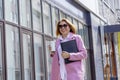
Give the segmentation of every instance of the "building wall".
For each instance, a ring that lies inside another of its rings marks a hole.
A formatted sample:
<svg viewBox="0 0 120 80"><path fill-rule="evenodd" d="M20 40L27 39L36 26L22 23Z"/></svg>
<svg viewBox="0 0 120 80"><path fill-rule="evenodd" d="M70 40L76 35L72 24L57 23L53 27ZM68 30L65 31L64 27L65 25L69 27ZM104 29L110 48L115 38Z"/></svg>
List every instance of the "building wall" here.
<svg viewBox="0 0 120 80"><path fill-rule="evenodd" d="M103 61L102 55L103 57L102 52L103 54L102 48L102 44L101 37L99 29L100 26L104 25L104 22L101 20L96 16L91 13L91 24L92 28L91 26L92 30L92 37L93 41L92 39L93 43L93 50L94 58L95 72L96 77L95 80L104 80L104 79L103 72L104 74L103 70L103 66L102 59Z"/></svg>
<svg viewBox="0 0 120 80"><path fill-rule="evenodd" d="M99 10L98 1L100 0L75 0L77 1L82 5L87 8L93 12L97 14L99 14Z"/></svg>
<svg viewBox="0 0 120 80"><path fill-rule="evenodd" d="M100 79L104 80L104 72L103 73L104 69L103 70L104 66L104 64L103 66L105 60L104 59L105 55L104 57L105 52L103 51L101 51L105 49L103 49L101 50L101 46L105 45L98 42L100 42L104 42L104 38L102 38L102 41L100 39L99 30L98 26L102 26L107 25L115 24L117 23L116 14L116 9L119 8L119 0L94 0L90 1L90 0L89 1L85 0L76 0L79 4L84 6L86 9L90 11L92 15L90 16L91 18L91 22L92 34L93 38L92 36L93 42L93 49L95 68L96 80L102 80ZM100 74L103 74L103 75L100 76ZM114 45L116 46L115 43ZM117 51L116 54L117 56ZM97 36L97 40L96 38ZM118 67L117 69L119 69ZM92 8L93 7L95 8ZM119 75L119 72L118 73Z"/></svg>

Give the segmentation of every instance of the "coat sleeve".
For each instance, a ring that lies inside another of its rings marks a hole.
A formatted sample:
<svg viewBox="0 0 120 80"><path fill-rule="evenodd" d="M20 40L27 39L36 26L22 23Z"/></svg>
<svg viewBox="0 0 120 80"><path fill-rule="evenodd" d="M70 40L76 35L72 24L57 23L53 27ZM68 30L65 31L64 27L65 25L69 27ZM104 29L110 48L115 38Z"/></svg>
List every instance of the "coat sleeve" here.
<svg viewBox="0 0 120 80"><path fill-rule="evenodd" d="M58 57L56 53L55 54L52 58L52 64L51 75L51 79L49 80L59 80L59 74L60 76L59 71L59 67L58 58L56 57Z"/></svg>
<svg viewBox="0 0 120 80"><path fill-rule="evenodd" d="M59 63L57 51L57 48L53 57L52 56L52 60L51 73L51 79L49 80L60 80L60 76ZM57 44L57 42L55 43ZM57 46L58 45L56 45L56 46Z"/></svg>
<svg viewBox="0 0 120 80"><path fill-rule="evenodd" d="M87 51L84 44L82 39L80 35L76 35L76 39L77 45L79 52L75 53L70 53L70 57L69 60L81 60L87 58Z"/></svg>

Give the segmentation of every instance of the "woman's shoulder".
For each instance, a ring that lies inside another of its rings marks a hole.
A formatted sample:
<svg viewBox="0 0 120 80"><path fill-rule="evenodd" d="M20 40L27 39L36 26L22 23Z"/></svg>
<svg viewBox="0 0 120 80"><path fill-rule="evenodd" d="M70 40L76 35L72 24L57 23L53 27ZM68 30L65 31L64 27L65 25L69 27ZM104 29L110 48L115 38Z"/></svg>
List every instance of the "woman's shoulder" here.
<svg viewBox="0 0 120 80"><path fill-rule="evenodd" d="M81 35L77 34L73 34L73 37L77 38L81 38Z"/></svg>

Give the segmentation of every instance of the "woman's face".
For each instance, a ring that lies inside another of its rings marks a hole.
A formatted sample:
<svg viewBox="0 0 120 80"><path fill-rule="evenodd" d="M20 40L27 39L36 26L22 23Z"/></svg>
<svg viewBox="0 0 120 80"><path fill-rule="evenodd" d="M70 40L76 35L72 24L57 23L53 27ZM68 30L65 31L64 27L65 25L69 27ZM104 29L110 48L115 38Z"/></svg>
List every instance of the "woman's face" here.
<svg viewBox="0 0 120 80"><path fill-rule="evenodd" d="M70 28L68 24L64 21L63 21L59 23L58 27L60 32L62 36L67 36L70 31Z"/></svg>

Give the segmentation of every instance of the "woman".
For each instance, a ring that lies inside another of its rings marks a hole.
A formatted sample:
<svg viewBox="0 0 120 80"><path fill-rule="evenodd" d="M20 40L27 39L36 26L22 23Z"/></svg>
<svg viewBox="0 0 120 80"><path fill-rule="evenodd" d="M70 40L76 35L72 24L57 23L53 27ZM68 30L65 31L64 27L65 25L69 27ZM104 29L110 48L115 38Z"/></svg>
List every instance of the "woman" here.
<svg viewBox="0 0 120 80"><path fill-rule="evenodd" d="M76 30L74 25L69 21L66 19L62 19L62 20L58 22L56 31L56 35L59 36L58 39L57 38L55 45L56 43L56 49L54 53L50 53L52 54L53 61L52 59L52 67L51 76L51 80L84 80L83 64L82 61L84 59L87 57L87 52L83 42L81 36L76 34ZM78 52L74 53L69 53L65 51L62 51L60 43L63 42L69 41L72 40L75 39L77 44ZM76 61L74 62L70 62L72 63L65 64L64 59L68 59L72 61Z"/></svg>

